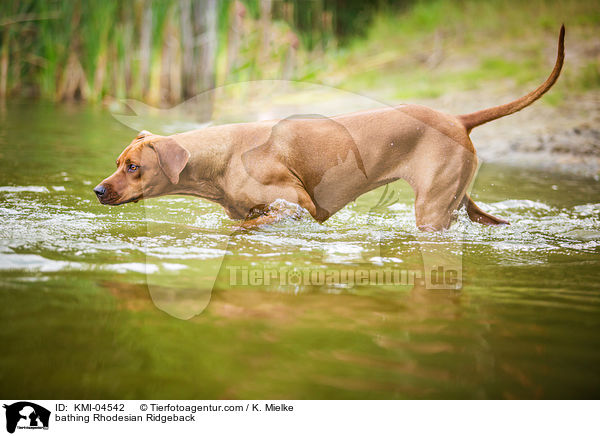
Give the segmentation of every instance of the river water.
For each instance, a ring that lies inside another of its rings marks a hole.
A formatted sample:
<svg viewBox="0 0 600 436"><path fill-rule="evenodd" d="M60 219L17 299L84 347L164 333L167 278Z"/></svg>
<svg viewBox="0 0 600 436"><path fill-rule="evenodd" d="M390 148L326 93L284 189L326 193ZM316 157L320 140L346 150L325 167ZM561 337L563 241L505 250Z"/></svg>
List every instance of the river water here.
<svg viewBox="0 0 600 436"><path fill-rule="evenodd" d="M483 163L472 188L473 197L484 210L509 220L512 225L492 228L470 223L462 211L450 231L422 236L415 227L412 191L402 181L366 194L321 225L304 216L261 229L239 231L218 205L192 197L166 197L112 208L98 204L91 188L113 171L115 158L136 133L99 108L16 102L0 110L0 344L0 392L11 398L596 398L600 385L600 191L595 180ZM430 289L409 275L424 268L424 250L433 248L452 257L451 264L462 282L461 289ZM402 283L381 283L360 275L387 270L407 272Z"/></svg>

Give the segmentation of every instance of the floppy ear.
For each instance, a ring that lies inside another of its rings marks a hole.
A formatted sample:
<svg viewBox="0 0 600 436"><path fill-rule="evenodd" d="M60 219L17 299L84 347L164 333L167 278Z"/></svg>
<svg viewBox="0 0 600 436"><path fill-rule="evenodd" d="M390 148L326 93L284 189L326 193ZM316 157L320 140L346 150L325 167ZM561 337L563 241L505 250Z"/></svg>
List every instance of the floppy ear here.
<svg viewBox="0 0 600 436"><path fill-rule="evenodd" d="M147 136L152 135L152 133L146 130L143 130L139 132L136 138L137 139L141 139Z"/></svg>
<svg viewBox="0 0 600 436"><path fill-rule="evenodd" d="M190 153L180 145L172 137L163 137L149 145L156 151L160 167L171 182L176 185L179 181L179 176L181 172L185 167L190 157Z"/></svg>

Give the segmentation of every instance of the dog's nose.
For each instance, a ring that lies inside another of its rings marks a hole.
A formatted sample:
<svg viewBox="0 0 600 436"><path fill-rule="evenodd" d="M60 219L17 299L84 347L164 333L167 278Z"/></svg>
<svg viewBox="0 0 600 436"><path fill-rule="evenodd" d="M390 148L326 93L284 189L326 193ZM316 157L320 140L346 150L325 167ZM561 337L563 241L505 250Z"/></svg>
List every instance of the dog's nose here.
<svg viewBox="0 0 600 436"><path fill-rule="evenodd" d="M106 193L106 189L104 186L100 185L97 185L93 190L98 197L102 197Z"/></svg>

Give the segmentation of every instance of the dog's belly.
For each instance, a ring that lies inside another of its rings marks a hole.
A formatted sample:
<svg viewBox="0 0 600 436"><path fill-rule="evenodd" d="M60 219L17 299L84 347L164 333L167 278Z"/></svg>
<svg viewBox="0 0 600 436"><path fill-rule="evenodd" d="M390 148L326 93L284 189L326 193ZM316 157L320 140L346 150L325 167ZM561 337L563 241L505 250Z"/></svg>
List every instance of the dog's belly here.
<svg viewBox="0 0 600 436"><path fill-rule="evenodd" d="M370 126L348 124L347 131L352 135L352 144L342 143L328 151L329 166L321 167L322 171L318 175L311 174L308 189L316 206L324 210L330 216L363 194L383 185L399 179L412 179L414 150L426 131L421 122L409 118L405 119L401 129L396 128L384 130L378 129L376 125ZM309 149L308 156L318 154ZM402 114L395 114L403 119Z"/></svg>

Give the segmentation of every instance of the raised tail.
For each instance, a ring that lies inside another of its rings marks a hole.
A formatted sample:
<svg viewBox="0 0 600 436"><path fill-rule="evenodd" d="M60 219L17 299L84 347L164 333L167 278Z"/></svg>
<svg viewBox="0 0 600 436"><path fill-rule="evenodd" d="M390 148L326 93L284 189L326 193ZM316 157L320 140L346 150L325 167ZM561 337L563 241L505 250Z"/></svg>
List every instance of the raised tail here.
<svg viewBox="0 0 600 436"><path fill-rule="evenodd" d="M475 127L488 122L516 112L528 106L538 99L550 89L559 77L563 65L564 57L564 44L565 28L562 24L560 31L557 58L553 71L544 83L538 88L526 95L512 102L468 114L460 115L457 117L469 132Z"/></svg>

